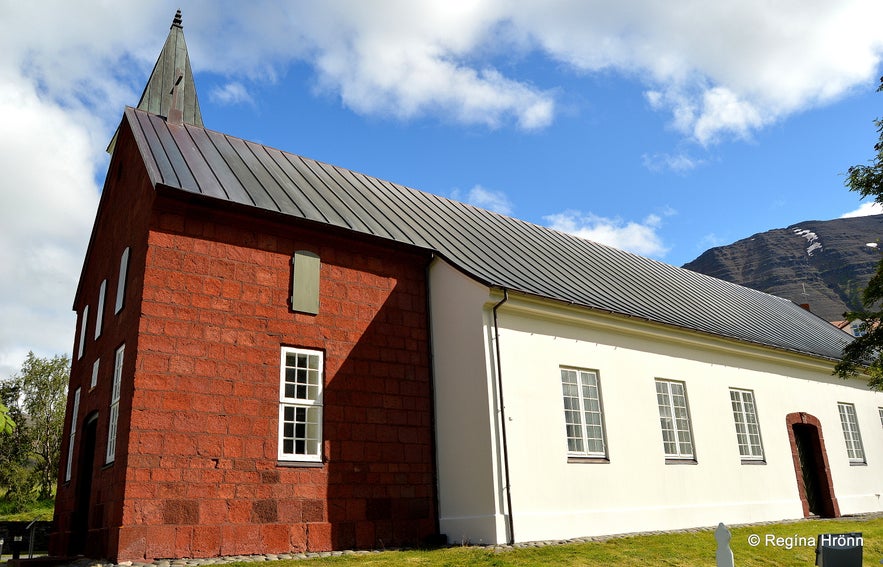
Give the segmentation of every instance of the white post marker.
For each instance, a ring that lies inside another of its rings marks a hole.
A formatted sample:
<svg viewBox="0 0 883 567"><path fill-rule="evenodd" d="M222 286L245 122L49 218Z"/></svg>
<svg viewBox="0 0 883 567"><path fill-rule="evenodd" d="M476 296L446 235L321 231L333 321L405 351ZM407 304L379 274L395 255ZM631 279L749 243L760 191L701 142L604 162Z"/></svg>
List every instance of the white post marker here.
<svg viewBox="0 0 883 567"><path fill-rule="evenodd" d="M734 567L734 558L733 553L729 546L731 535L729 529L722 523L719 524L714 533L717 542L716 557L716 563L717 567Z"/></svg>

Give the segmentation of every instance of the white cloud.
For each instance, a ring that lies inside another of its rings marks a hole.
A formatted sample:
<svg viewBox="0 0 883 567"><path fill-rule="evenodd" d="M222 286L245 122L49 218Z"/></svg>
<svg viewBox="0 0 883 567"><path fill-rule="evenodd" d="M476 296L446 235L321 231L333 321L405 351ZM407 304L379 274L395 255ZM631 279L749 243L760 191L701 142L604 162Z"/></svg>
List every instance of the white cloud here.
<svg viewBox="0 0 883 567"><path fill-rule="evenodd" d="M857 86L872 83L883 52L883 38L876 25L883 17L883 4L877 0L788 0L771 4L763 0L589 2L562 0L539 3L507 3L491 0L456 3L445 0L375 0L370 3L336 0L322 2L258 0L248 3L195 1L186 8L185 27L195 68L226 74L231 82L215 94L240 102L249 81L276 81L293 62L305 62L315 68L317 88L339 97L343 104L356 112L409 119L427 116L496 128L511 125L532 131L553 123L559 110L553 88L540 87L517 76L517 61L536 54L577 73L613 72L636 79L643 86L651 108L670 114L672 127L698 142L708 145L726 137L748 138L757 130L797 112L838 99ZM157 29L166 27L176 5L170 2L144 3L108 11L95 0L73 4L63 2L15 3L3 13L9 33L0 43L13 58L27 52L29 72L55 94L70 86L79 98L113 101L114 118L155 58ZM38 22L42 33L34 35L31 22ZM133 70L128 57L141 67Z"/></svg>
<svg viewBox="0 0 883 567"><path fill-rule="evenodd" d="M342 1L324 2L325 10L315 11L304 22L303 33L314 43L316 55L314 60L322 87L339 93L344 104L361 113L391 115L406 119L432 112L465 123L497 127L512 119L524 129L542 128L552 122L555 104L551 96L528 84L506 77L490 65L474 65L470 58L481 51L486 42L493 42L496 27L506 15L492 2L469 3L388 1L355 8L352 2Z"/></svg>
<svg viewBox="0 0 883 567"><path fill-rule="evenodd" d="M584 72L617 71L633 76L647 85L647 100L654 108L670 111L674 128L702 143L710 143L725 135L747 136L754 130L803 109L830 102L857 85L872 81L883 50L883 38L876 26L883 15L883 4L875 0L828 2L823 0L770 2L763 0L744 0L653 2L648 0L623 3L561 2L523 5L513 11L514 25L524 30L552 56Z"/></svg>
<svg viewBox="0 0 883 567"><path fill-rule="evenodd" d="M875 201L873 202L869 202L863 203L858 209L843 214L840 218L847 218L883 214L883 205Z"/></svg>
<svg viewBox="0 0 883 567"><path fill-rule="evenodd" d="M220 86L216 86L209 90L209 98L217 104L226 106L246 103L247 104L254 104L254 101L247 89L241 82L230 82Z"/></svg>
<svg viewBox="0 0 883 567"><path fill-rule="evenodd" d="M507 195L501 191L496 191L485 188L480 185L477 185L464 194L459 190L452 191L452 198L482 208L505 215L511 215L513 211L513 206Z"/></svg>
<svg viewBox="0 0 883 567"><path fill-rule="evenodd" d="M555 70L543 75L614 73L634 79L644 89L649 107L670 115L671 126L697 143L710 144L727 137L748 138L752 133L793 113L836 100L861 85L871 86L883 52L883 38L878 29L883 13L880 0L785 0L773 3L763 0L588 2L556 0L541 3L486 0L451 2L444 0L307 1L255 0L251 2L194 0L185 7L185 30L195 70L221 73L228 83L213 93L219 101L246 102L255 82L276 82L293 63L304 63L314 68L316 88L334 94L351 111L406 120L428 116L491 128L542 129L556 120L558 86L539 86L519 75L519 60L542 61ZM136 102L178 4L170 1L123 3L110 9L100 0L4 2L0 19L0 109L5 121L0 133L0 164L4 169L0 218L0 318L0 378L28 348L43 354L69 350L73 328L70 306L107 156L103 152L124 106ZM558 218L579 233L650 256L665 253L653 218L633 223L573 213ZM688 155L645 156L645 163L684 172L697 164ZM492 193L474 198L490 208L512 208L506 199L492 200Z"/></svg>
<svg viewBox="0 0 883 567"><path fill-rule="evenodd" d="M580 73L616 72L637 79L645 88L650 107L670 114L673 128L706 145L726 137L747 138L758 129L794 113L835 100L857 86L873 81L883 52L883 39L876 26L883 17L883 4L876 0L788 0L771 4L765 0L676 1L588 2L561 0L539 3L504 3L497 0L478 0L472 2L377 0L368 4L342 0L329 0L320 4L264 2L238 10L238 3L212 13L225 32L202 40L211 44L214 61L227 60L232 66L225 71L250 76L276 76L271 68L297 58L316 66L320 88L339 95L345 105L359 113L392 115L404 119L431 114L466 123L498 127L511 123L528 130L550 125L558 109L553 93L505 72L510 54L517 58L536 53Z"/></svg>
<svg viewBox="0 0 883 567"><path fill-rule="evenodd" d="M627 221L617 218L613 219L573 210L568 210L561 213L544 216L543 219L549 223L548 227L570 234L642 255L660 258L668 252L657 232L662 223L661 216L649 214L642 222Z"/></svg>
<svg viewBox="0 0 883 567"><path fill-rule="evenodd" d="M708 233L702 237L696 245L695 249L699 255L700 254L710 249L725 245L727 242L715 233Z"/></svg>
<svg viewBox="0 0 883 567"><path fill-rule="evenodd" d="M703 164L704 160L694 158L684 153L674 154L660 153L654 154L644 154L642 158L643 166L652 171L672 171L676 173L684 173L692 170Z"/></svg>
<svg viewBox="0 0 883 567"><path fill-rule="evenodd" d="M0 378L8 377L18 369L27 352L31 350L41 356L70 352L74 325L71 305L98 197L98 189L92 176L95 163L88 128L77 122L65 109L41 99L36 91L23 78L10 75L7 70L0 85L0 115L4 116L4 134L0 136L0 169L5 173L0 189L0 266L0 321Z"/></svg>

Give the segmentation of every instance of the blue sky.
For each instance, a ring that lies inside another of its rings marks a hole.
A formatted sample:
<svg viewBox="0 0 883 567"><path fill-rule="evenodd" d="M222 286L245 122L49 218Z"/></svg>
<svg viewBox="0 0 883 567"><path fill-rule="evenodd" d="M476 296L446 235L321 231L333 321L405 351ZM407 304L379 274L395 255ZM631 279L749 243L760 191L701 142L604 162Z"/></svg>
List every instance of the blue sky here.
<svg viewBox="0 0 883 567"><path fill-rule="evenodd" d="M883 94L874 92L883 69L883 4L876 0L811 1L699 0L613 2L578 0L502 2L495 0L463 2L384 0L169 2L112 3L101 1L26 3L0 0L0 163L6 176L0 187L0 320L0 379L17 369L29 349L41 355L71 351L75 320L70 308L107 165L104 149L126 105L134 105L161 48L176 8L180 8L205 123L209 128L588 237L680 266L708 248L802 221L831 219L856 212L863 204L842 185L847 167L870 160L877 137L872 120L883 114Z"/></svg>

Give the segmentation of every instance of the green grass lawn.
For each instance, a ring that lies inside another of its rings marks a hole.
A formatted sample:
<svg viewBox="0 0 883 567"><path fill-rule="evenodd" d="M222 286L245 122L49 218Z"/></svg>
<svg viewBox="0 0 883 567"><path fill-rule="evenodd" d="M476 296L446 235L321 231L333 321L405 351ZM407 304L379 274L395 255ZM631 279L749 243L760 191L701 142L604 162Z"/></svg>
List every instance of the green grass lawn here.
<svg viewBox="0 0 883 567"><path fill-rule="evenodd" d="M13 507L10 503L0 500L0 521L25 521L29 522L36 519L42 521L50 521L53 519L54 505L54 499L37 501L28 506L24 511L14 512Z"/></svg>
<svg viewBox="0 0 883 567"><path fill-rule="evenodd" d="M309 559L306 565L352 565L378 567L409 566L441 567L454 566L498 567L557 566L607 566L642 567L649 566L714 567L716 546L713 530L698 532L612 538L604 542L572 544L495 551L491 548L457 547L424 551L393 551L363 555ZM879 566L883 556L883 518L871 519L808 520L788 523L733 528L731 544L737 567L773 566L780 567L812 566L815 562L815 546L792 545L799 538L814 538L823 533L862 532L864 541L863 566ZM275 562L273 567L304 567L304 560ZM761 543L753 548L748 541L751 534L759 535ZM766 543L768 534L774 538L782 538L780 545Z"/></svg>
<svg viewBox="0 0 883 567"><path fill-rule="evenodd" d="M304 567L308 565L352 565L378 567L410 566L427 567L468 566L486 567L569 566L605 566L642 567L646 566L715 567L716 543L712 529L697 532L636 536L614 537L602 542L558 545L500 550L480 547L454 547L430 550L391 551L348 556L274 562L273 567ZM825 533L861 532L863 536L864 566L880 566L883 559L883 516L872 518L845 518L834 520L808 520L733 528L731 543L737 567L773 566L780 567L813 566L815 561L815 547L806 545L806 539ZM53 506L52 500L38 503L21 514L11 514L0 505L0 521L30 521L34 519L52 520ZM750 546L749 539L753 534L761 538L758 545ZM767 543L770 539L781 538L778 542Z"/></svg>

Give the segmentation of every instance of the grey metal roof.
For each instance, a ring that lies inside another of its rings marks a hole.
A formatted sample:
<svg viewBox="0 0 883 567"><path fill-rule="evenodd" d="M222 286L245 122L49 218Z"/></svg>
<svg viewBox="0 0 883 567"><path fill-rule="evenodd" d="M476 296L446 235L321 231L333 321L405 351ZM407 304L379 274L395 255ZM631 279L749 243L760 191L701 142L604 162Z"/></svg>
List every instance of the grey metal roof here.
<svg viewBox="0 0 883 567"><path fill-rule="evenodd" d="M474 278L486 284L554 300L703 332L831 359L838 358L851 336L787 300L503 215L196 126L168 124L162 117L129 108L125 112L154 184L329 225L359 233L432 250Z"/></svg>

